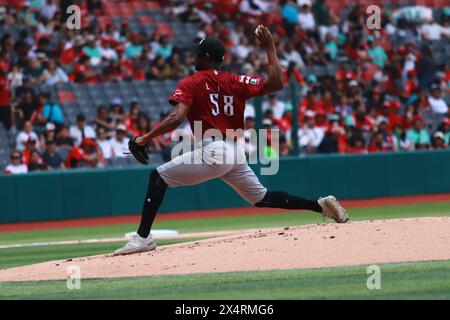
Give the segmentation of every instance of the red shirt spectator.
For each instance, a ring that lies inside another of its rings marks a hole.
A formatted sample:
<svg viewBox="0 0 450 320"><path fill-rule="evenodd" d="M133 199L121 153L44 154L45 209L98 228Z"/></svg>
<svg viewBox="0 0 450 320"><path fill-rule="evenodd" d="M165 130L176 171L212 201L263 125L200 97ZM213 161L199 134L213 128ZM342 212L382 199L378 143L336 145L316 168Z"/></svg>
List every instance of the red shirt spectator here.
<svg viewBox="0 0 450 320"><path fill-rule="evenodd" d="M82 56L77 64L76 64L74 69L72 73L69 78L73 81L86 84L96 83L97 81L96 76L93 70L90 65L89 59L90 58L86 56Z"/></svg>
<svg viewBox="0 0 450 320"><path fill-rule="evenodd" d="M105 163L105 161L99 148L95 140L88 138L84 138L80 146L76 146L71 149L67 158L66 163L66 168L89 167L96 167Z"/></svg>
<svg viewBox="0 0 450 320"><path fill-rule="evenodd" d="M416 78L416 74L415 70L409 70L407 74L407 79L405 83L403 92L403 96L407 97L418 90L419 89L419 85L417 80Z"/></svg>

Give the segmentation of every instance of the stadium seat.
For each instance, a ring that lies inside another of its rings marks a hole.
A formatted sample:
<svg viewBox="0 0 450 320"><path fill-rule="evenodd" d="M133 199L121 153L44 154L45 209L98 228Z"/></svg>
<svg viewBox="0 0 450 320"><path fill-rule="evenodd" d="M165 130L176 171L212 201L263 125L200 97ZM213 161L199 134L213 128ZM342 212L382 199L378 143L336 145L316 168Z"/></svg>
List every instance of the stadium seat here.
<svg viewBox="0 0 450 320"><path fill-rule="evenodd" d="M69 102L73 102L76 101L76 97L72 91L59 91L57 94L58 101L61 103Z"/></svg>

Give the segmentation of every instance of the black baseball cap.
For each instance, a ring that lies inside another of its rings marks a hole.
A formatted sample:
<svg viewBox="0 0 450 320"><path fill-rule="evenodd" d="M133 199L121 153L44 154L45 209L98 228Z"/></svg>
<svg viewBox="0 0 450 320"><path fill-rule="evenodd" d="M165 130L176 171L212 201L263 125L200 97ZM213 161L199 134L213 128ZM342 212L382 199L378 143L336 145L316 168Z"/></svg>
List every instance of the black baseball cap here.
<svg viewBox="0 0 450 320"><path fill-rule="evenodd" d="M210 57L210 59L216 62L221 63L223 60L225 52L225 48L219 40L211 38L204 38L199 41L199 42L196 49L196 53L201 56L205 56L206 55Z"/></svg>

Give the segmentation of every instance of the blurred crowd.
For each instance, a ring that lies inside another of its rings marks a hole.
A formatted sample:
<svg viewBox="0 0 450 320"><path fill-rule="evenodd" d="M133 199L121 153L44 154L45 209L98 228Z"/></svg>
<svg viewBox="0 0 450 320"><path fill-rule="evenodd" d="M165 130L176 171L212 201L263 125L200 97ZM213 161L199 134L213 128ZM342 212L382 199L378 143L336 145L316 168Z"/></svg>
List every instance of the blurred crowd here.
<svg viewBox="0 0 450 320"><path fill-rule="evenodd" d="M128 157L128 145L129 137L141 135L149 130L165 117L166 113L161 113L157 121L152 121L146 114L142 112L139 104L136 100L125 109L120 98L114 98L109 105L98 106L96 119L86 119L85 114L77 114L76 123L68 127L62 122L57 124L50 122L34 125L32 120L27 120L23 123L22 130L17 134L15 142L16 149L11 153L11 163L5 169L5 173L24 173L28 172L70 168L92 168L109 166L111 159L124 159ZM154 139L149 146L151 152L161 154L163 160L169 160L172 141L171 133ZM55 111L60 109L59 104L51 104ZM41 94L41 99L45 99L45 94Z"/></svg>
<svg viewBox="0 0 450 320"><path fill-rule="evenodd" d="M450 8L441 8L439 19L434 17L430 8L414 7L397 10L382 9L380 29L367 29L365 7L356 4L346 8L345 15L330 11L325 0L269 1L260 0L222 1L166 1L160 12L167 20L195 24L198 28L197 40L207 36L219 38L228 49L223 67L229 71L249 75L266 75L267 58L253 35L255 26L262 23L270 27L276 39L286 87L295 88L297 97L298 143L302 153L358 153L448 148L450 140L450 122L449 113L450 77L449 50L444 58L431 50L433 43L450 44ZM142 112L137 101L126 107L118 98L98 107L96 119L86 119L81 113L73 126L67 126L63 108L47 94L33 90L37 86L59 86L67 81L85 84L118 81L180 79L193 73L193 52L187 48L180 48L167 24L151 33L133 31L125 20L118 27L113 23L98 23L104 12L105 1L87 0L74 1L82 8L83 24L82 30L68 30L65 25L67 1L45 0L24 1L20 7L6 6L0 10L0 27L27 26L19 34L3 33L0 42L0 121L6 129L18 132L10 164L5 170L12 173L57 168L106 166L109 159L123 156L120 150L126 145L128 137L144 132L156 124L165 114L152 115ZM290 97L273 94L263 102L263 127L281 129L280 144L271 148L270 156L293 155L292 127L294 103ZM170 147L170 136L153 141L152 149L165 153ZM255 106L250 102L246 109L246 129L255 127ZM254 152L256 146L247 144L248 153ZM328 72L319 74L314 71L317 66ZM407 14L414 8L416 15Z"/></svg>

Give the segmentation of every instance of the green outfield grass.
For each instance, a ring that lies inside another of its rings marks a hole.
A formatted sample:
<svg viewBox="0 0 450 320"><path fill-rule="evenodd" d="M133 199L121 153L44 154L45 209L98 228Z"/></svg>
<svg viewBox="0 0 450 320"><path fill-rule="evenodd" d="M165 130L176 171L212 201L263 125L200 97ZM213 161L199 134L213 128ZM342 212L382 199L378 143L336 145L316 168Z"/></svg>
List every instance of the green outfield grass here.
<svg viewBox="0 0 450 320"><path fill-rule="evenodd" d="M380 265L381 271L381 289L369 290L366 285L368 276L366 266L298 270L202 274L181 276L168 276L82 280L80 290L68 290L65 281L47 281L12 283L0 283L0 298L5 299L450 299L450 261L439 262L430 262L391 264Z"/></svg>

